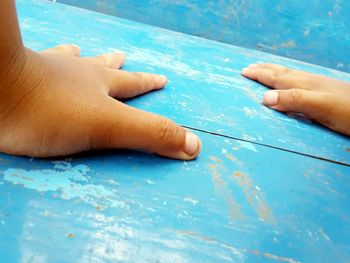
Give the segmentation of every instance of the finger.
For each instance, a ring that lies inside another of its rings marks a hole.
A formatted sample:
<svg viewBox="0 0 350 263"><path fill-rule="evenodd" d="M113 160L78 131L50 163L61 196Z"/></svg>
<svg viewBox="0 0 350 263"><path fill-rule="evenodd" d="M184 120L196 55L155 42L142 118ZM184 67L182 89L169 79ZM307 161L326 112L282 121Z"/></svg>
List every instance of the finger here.
<svg viewBox="0 0 350 263"><path fill-rule="evenodd" d="M95 57L91 57L83 58L83 59L91 62L97 65L98 65L110 68L117 69L121 68L124 64L125 60L125 53L121 52L114 52L116 53L104 54Z"/></svg>
<svg viewBox="0 0 350 263"><path fill-rule="evenodd" d="M262 84L275 89L300 89L311 90L315 88L314 86L310 84L309 78L305 78L305 74L300 74L295 71L279 69L277 70L266 67L254 66L243 69L242 75L250 79L257 81Z"/></svg>
<svg viewBox="0 0 350 263"><path fill-rule="evenodd" d="M260 64L252 64L248 66L249 69L258 68L264 68L269 69L273 71L277 74L281 76L285 76L289 75L294 77L298 77L302 78L303 77L310 78L310 76L315 75L308 72L303 71L294 69L291 69L281 65L268 63L262 63Z"/></svg>
<svg viewBox="0 0 350 263"><path fill-rule="evenodd" d="M270 87L274 87L275 82L277 77L277 73L272 70L267 68L257 67L247 67L249 68L244 68L242 71L242 75L248 78L259 82L265 85Z"/></svg>
<svg viewBox="0 0 350 263"><path fill-rule="evenodd" d="M134 73L123 71L107 70L108 78L109 80L108 91L107 91L110 96L118 98L123 99L134 97L148 92L154 90L160 89L164 87L167 83L167 79L165 76L153 74L145 73Z"/></svg>
<svg viewBox="0 0 350 263"><path fill-rule="evenodd" d="M291 89L289 90L275 90L266 92L263 100L263 104L279 111L288 112L293 112L302 113L319 122L326 125L331 123L331 120L326 116L332 116L335 108L334 101L330 99L330 95L326 93L297 89Z"/></svg>
<svg viewBox="0 0 350 263"><path fill-rule="evenodd" d="M112 148L141 149L153 153L172 158L187 160L193 159L201 152L201 140L195 135L185 130L185 129L166 118L150 113L145 112L131 107L114 100L109 97L104 104L106 109L99 115L98 122L94 115L94 124L95 128L91 138L93 148Z"/></svg>
<svg viewBox="0 0 350 263"><path fill-rule="evenodd" d="M279 73L286 73L291 70L290 69L281 65L268 63L262 63L258 64L252 64L247 67L250 68L264 68L272 70Z"/></svg>
<svg viewBox="0 0 350 263"><path fill-rule="evenodd" d="M41 51L44 53L52 54L56 54L70 56L80 56L80 47L74 44L63 44Z"/></svg>

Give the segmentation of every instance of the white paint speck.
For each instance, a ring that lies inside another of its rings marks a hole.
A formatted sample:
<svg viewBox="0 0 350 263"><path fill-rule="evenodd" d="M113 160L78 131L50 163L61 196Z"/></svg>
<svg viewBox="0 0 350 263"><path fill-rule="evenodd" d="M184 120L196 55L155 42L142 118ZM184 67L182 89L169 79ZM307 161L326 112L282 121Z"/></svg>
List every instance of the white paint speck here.
<svg viewBox="0 0 350 263"><path fill-rule="evenodd" d="M237 141L237 142L241 147L245 148L254 152L258 152L253 144L248 142L241 141Z"/></svg>
<svg viewBox="0 0 350 263"><path fill-rule="evenodd" d="M147 183L150 184L155 184L157 183L149 179L147 179Z"/></svg>
<svg viewBox="0 0 350 263"><path fill-rule="evenodd" d="M194 199L191 197L185 197L183 200L186 202L191 202L194 207L199 201L195 199Z"/></svg>

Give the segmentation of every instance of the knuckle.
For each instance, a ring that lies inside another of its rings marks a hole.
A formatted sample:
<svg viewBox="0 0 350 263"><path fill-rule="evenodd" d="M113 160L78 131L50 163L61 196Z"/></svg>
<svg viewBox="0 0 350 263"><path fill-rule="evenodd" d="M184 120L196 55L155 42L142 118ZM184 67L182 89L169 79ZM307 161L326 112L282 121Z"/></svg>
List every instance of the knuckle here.
<svg viewBox="0 0 350 263"><path fill-rule="evenodd" d="M280 80L279 75L275 72L274 72L268 75L268 81L271 86L275 86L279 81Z"/></svg>
<svg viewBox="0 0 350 263"><path fill-rule="evenodd" d="M302 97L302 94L300 90L298 89L293 89L291 95L291 104L294 106L299 105L297 104L301 101Z"/></svg>

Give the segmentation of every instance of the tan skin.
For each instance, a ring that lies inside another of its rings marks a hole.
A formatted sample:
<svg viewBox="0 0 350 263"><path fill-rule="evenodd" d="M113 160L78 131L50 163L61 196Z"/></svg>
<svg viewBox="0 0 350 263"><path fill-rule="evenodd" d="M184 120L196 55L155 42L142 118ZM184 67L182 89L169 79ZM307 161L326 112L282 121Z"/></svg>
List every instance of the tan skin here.
<svg viewBox="0 0 350 263"><path fill-rule="evenodd" d="M273 64L254 64L242 70L242 75L248 78L259 82L274 89L265 93L263 103L267 106L279 111L286 112L296 112L305 114L315 121L337 132L350 136L350 83L345 82L323 76L286 68L282 66Z"/></svg>
<svg viewBox="0 0 350 263"><path fill-rule="evenodd" d="M201 142L197 136L166 118L127 106L118 100L129 98L162 88L166 85L167 80L164 76L142 73L132 73L118 70L124 64L125 57L124 53L107 54L91 58L81 58L79 46L71 45L61 45L41 52L37 52L24 48L20 34L13 0L1 0L0 6L0 151L12 154L39 157L61 156L94 149L115 148L140 149L171 158L187 160L193 159L201 152Z"/></svg>

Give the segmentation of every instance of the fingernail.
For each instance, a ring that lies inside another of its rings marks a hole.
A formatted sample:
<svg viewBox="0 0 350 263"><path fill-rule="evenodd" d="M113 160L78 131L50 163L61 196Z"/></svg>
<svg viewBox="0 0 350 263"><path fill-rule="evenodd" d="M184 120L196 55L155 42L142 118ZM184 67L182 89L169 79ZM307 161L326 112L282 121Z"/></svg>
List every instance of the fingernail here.
<svg viewBox="0 0 350 263"><path fill-rule="evenodd" d="M77 45L75 44L74 44L70 44L70 45L79 49L81 48Z"/></svg>
<svg viewBox="0 0 350 263"><path fill-rule="evenodd" d="M251 64L247 67L252 68L254 68L258 66L258 64Z"/></svg>
<svg viewBox="0 0 350 263"><path fill-rule="evenodd" d="M200 141L198 137L194 134L190 132L186 132L185 145L185 151L189 156L193 156L193 155L197 154L198 151L200 146Z"/></svg>
<svg viewBox="0 0 350 263"><path fill-rule="evenodd" d="M279 93L276 91L269 91L264 94L263 103L268 106L275 106L278 102Z"/></svg>
<svg viewBox="0 0 350 263"><path fill-rule="evenodd" d="M246 68L243 68L242 73L244 73L245 74L250 72L250 70L247 66Z"/></svg>
<svg viewBox="0 0 350 263"><path fill-rule="evenodd" d="M114 50L114 53L117 54L125 54L125 52L118 50Z"/></svg>
<svg viewBox="0 0 350 263"><path fill-rule="evenodd" d="M168 81L167 77L163 75L159 75L159 81L160 85L165 85Z"/></svg>

